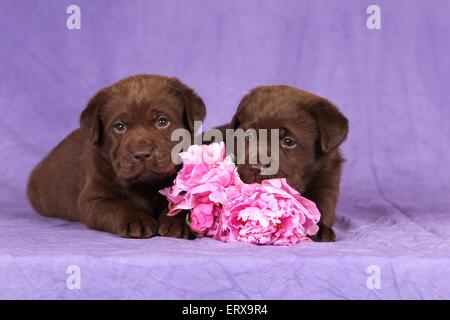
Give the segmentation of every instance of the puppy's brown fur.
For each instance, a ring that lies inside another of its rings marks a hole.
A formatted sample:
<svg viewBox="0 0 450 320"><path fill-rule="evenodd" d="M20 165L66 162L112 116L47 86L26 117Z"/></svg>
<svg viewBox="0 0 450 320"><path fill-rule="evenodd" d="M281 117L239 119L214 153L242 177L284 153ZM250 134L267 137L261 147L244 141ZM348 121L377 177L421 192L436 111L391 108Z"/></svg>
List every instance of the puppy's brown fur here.
<svg viewBox="0 0 450 320"><path fill-rule="evenodd" d="M154 75L139 75L124 79L99 91L90 101L80 117L80 128L74 131L57 146L37 166L31 174L28 184L28 197L34 209L42 215L76 221L81 221L91 228L115 233L123 237L146 238L157 234L178 237L188 237L188 231L182 217L169 219L165 214L159 215L168 204L157 191L171 184L178 168L171 160L170 156L172 148L177 142L171 141L171 133L177 128L185 128L193 132L193 120L203 120L205 116L205 106L201 98L192 90L177 79Z"/></svg>
<svg viewBox="0 0 450 320"><path fill-rule="evenodd" d="M327 100L310 93L288 86L262 86L254 89L242 99L230 124L218 128L224 133L227 128L238 129L280 129L279 170L277 174L270 176L260 174L260 166L247 164L238 165L238 170L242 179L247 183L257 182L269 178L283 177L287 179L289 184L303 195L316 203L321 213L321 217L318 234L313 238L317 241L335 241L335 234L332 228L335 218L335 211L338 198L341 169L344 160L339 151L340 144L346 139L348 132L348 121L337 108ZM296 142L288 145L285 141Z"/></svg>

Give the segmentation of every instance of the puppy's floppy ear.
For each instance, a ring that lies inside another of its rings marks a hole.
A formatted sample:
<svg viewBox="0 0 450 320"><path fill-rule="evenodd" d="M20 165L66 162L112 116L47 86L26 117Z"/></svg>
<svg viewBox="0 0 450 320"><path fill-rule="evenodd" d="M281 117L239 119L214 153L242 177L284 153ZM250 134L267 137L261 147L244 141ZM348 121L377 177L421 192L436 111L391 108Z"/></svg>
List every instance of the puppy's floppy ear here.
<svg viewBox="0 0 450 320"><path fill-rule="evenodd" d="M81 114L80 119L80 127L83 132L88 136L92 144L99 146L102 142L102 137L103 133L102 130L101 112L108 96L106 88L101 90L93 97L89 101L86 107Z"/></svg>
<svg viewBox="0 0 450 320"><path fill-rule="evenodd" d="M235 130L239 127L240 123L239 119L238 118L238 114L236 111L236 113L233 117L230 123L230 128L234 129Z"/></svg>
<svg viewBox="0 0 450 320"><path fill-rule="evenodd" d="M238 107L230 123L230 128L234 129L235 131L240 125L239 116L242 112L245 106L250 103L250 100L253 99L254 94L253 90L251 91L243 97L239 103Z"/></svg>
<svg viewBox="0 0 450 320"><path fill-rule="evenodd" d="M196 94L194 90L184 84L178 79L173 77L169 79L169 83L171 87L176 93L183 100L184 108L184 114L186 125L192 133L194 130L194 121L203 121L206 115L206 108L204 103L202 99Z"/></svg>
<svg viewBox="0 0 450 320"><path fill-rule="evenodd" d="M229 127L232 129L236 130L240 125L239 115L242 111L244 103L248 100L248 94L244 96L239 103L239 104L236 111L231 120L230 123Z"/></svg>
<svg viewBox="0 0 450 320"><path fill-rule="evenodd" d="M320 145L323 152L326 153L338 147L346 138L349 130L347 118L341 113L337 107L327 100L322 98L313 100L309 105L311 112L316 121L320 136Z"/></svg>

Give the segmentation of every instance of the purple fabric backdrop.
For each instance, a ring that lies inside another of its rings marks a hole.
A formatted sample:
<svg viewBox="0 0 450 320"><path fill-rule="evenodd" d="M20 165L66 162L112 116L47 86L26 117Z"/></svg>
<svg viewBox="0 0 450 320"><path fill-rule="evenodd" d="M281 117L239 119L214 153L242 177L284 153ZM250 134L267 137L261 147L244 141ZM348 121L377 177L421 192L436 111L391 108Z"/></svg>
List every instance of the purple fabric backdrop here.
<svg viewBox="0 0 450 320"><path fill-rule="evenodd" d="M438 1L229 1L86 1L2 0L0 4L0 162L0 298L290 298L369 298L450 298L450 169L450 89L450 1ZM99 88L136 73L156 73L176 76L194 88L205 100L208 110L206 126L218 125L230 119L241 97L254 86L265 84L289 84L317 93L335 102L350 119L350 135L343 148L347 161L342 183L342 193L336 226L338 241L333 244L307 244L284 248L226 244L206 239L189 242L175 239L125 240L109 234L87 230L81 224L43 218L33 213L27 202L24 191L27 177L31 169L56 143L77 126L79 114L86 102ZM81 30L67 30L66 25L66 7L73 2L81 7ZM382 30L368 30L366 7L373 2L381 7ZM78 265L83 273L80 291L66 288L66 270L68 265ZM381 289L372 290L366 285L369 265L377 265L381 272Z"/></svg>

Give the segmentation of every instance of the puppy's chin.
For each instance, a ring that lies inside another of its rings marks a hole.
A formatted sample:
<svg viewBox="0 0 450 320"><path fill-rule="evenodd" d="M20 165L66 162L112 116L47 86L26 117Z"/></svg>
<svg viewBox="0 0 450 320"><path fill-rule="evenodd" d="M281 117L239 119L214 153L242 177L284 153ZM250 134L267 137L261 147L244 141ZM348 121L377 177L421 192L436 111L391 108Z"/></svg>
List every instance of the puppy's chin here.
<svg viewBox="0 0 450 320"><path fill-rule="evenodd" d="M129 182L134 183L153 183L161 181L163 181L172 177L176 172L175 170L171 170L169 171L160 172L150 171L143 171L136 175L130 179L129 178Z"/></svg>
<svg viewBox="0 0 450 320"><path fill-rule="evenodd" d="M130 184L137 183L149 183L156 184L167 180L173 178L177 172L177 168L174 164L160 168L155 167L147 168L143 166L136 168L132 168L135 170L126 170L126 172L123 170L119 170L116 173L117 176L124 181Z"/></svg>

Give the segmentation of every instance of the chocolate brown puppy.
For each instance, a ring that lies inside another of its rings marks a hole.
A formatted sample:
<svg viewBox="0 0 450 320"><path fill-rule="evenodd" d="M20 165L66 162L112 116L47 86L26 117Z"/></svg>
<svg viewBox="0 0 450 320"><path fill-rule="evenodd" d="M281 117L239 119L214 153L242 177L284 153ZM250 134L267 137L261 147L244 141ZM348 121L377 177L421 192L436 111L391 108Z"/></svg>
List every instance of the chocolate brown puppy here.
<svg viewBox="0 0 450 320"><path fill-rule="evenodd" d="M341 169L344 160L339 150L339 146L346 139L348 132L348 120L333 104L325 99L310 93L288 86L262 86L254 89L242 99L230 124L217 128L224 132L226 128L237 129L279 129L279 161L277 174L261 175L261 165L258 159L258 164L238 164L238 172L245 183L259 182L268 178L286 178L289 184L303 195L316 203L322 215L319 225L319 231L313 240L320 241L335 241L335 234L332 228L335 218L335 213L339 192ZM268 155L275 154L268 139ZM246 153L251 152L247 143Z"/></svg>
<svg viewBox="0 0 450 320"><path fill-rule="evenodd" d="M123 237L140 238L147 238L157 234L175 237L187 237L189 233L182 216L170 219L164 214L160 214L167 206L167 202L157 191L171 184L179 168L171 160L171 149L177 142L171 140L171 134L175 129L184 128L193 131L194 120L203 120L205 116L205 106L201 98L191 89L175 78L153 75L137 75L122 80L99 91L90 101L80 117L80 128L75 130L50 152L36 167L32 172L28 184L28 197L35 210L45 216L84 222L89 228L111 232Z"/></svg>

